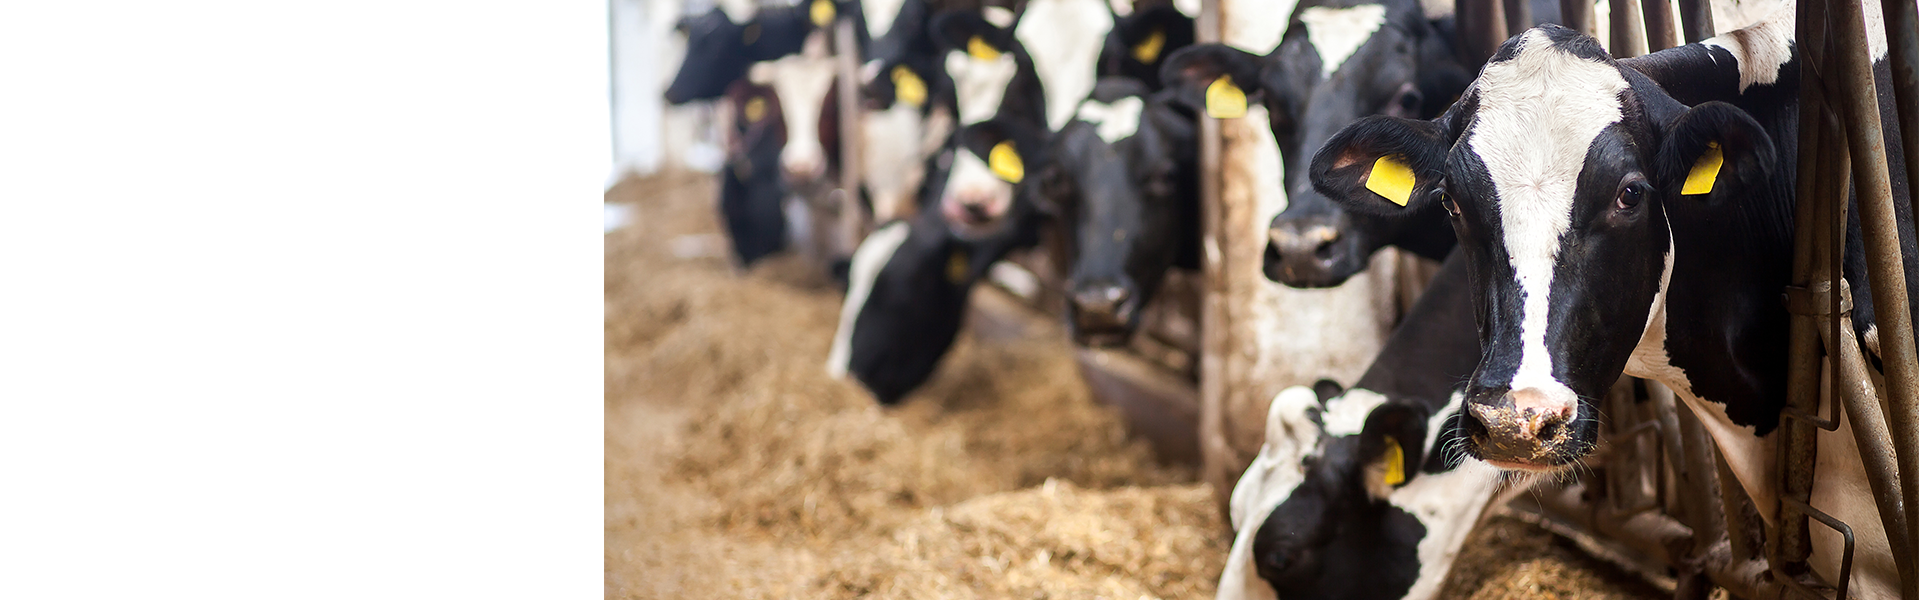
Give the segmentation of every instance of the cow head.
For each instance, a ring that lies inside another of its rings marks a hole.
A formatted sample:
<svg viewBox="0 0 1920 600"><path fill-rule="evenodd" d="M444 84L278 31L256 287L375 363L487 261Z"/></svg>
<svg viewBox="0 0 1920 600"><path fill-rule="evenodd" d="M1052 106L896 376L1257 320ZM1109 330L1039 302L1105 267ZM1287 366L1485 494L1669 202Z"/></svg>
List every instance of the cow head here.
<svg viewBox="0 0 1920 600"><path fill-rule="evenodd" d="M1031 60L1015 37L1010 21L995 16L1002 12L947 12L936 17L931 28L942 52L946 76L953 82L957 128L949 145L952 151L938 195L938 208L957 235L965 239L979 239L1005 231L1012 222L1008 217L1019 200L1026 173L1040 167L1048 133L1045 122L1045 101Z"/></svg>
<svg viewBox="0 0 1920 600"><path fill-rule="evenodd" d="M774 59L800 50L811 25L804 16L794 11L754 11L735 8L733 17L721 7L716 7L701 15L682 18L675 28L687 38L686 54L680 68L664 94L666 100L675 105L721 97L730 84L747 76L749 67L757 61Z"/></svg>
<svg viewBox="0 0 1920 600"><path fill-rule="evenodd" d="M1267 445L1233 491L1235 540L1219 586L1219 598L1401 598L1415 586L1423 562L1441 561L1449 552L1442 547L1421 548L1430 533L1460 525L1469 526L1478 512L1475 506L1430 513L1409 507L1399 492L1418 482L1424 495L1463 497L1455 491L1486 493L1492 482L1483 471L1467 482L1449 472L1439 480L1417 482L1427 458L1428 431L1443 422L1421 404L1389 400L1370 391L1355 389L1318 405L1314 392L1298 386L1282 392L1270 409ZM1433 471L1452 471L1459 463L1435 459ZM1465 484L1466 490L1436 490L1435 483Z"/></svg>
<svg viewBox="0 0 1920 600"><path fill-rule="evenodd" d="M1314 187L1353 213L1400 220L1437 208L1447 215L1470 265L1481 345L1481 359L1467 386L1465 431L1468 452L1502 468L1543 471L1563 468L1591 451L1597 431L1595 399L1602 397L1645 337L1661 344L1665 293L1673 265L1670 214L1711 211L1728 220L1753 209L1740 200L1763 191L1774 157L1771 139L1749 115L1727 104L1710 102L1688 109L1634 70L1621 68L1592 38L1552 25L1530 30L1504 43L1459 103L1432 122L1374 115L1337 133L1314 157L1309 170Z"/></svg>
<svg viewBox="0 0 1920 600"><path fill-rule="evenodd" d="M1101 54L1100 71L1101 75L1126 77L1140 81L1150 90L1161 90L1160 64L1175 52L1194 44L1194 20L1170 5L1158 5L1128 15L1116 17Z"/></svg>
<svg viewBox="0 0 1920 600"><path fill-rule="evenodd" d="M1089 346L1123 345L1139 325L1143 306L1152 298L1166 272L1182 254L1197 255L1198 229L1194 119L1163 100L1147 96L1145 85L1130 79L1110 78L1102 80L1079 109L1077 119L1052 138L1051 161L1043 170L1039 187L1043 205L1052 205L1059 214L1070 215L1073 264L1068 279L1068 321L1076 341Z"/></svg>
<svg viewBox="0 0 1920 600"><path fill-rule="evenodd" d="M1279 45L1264 57L1218 44L1195 45L1166 59L1161 76L1188 103L1220 117L1252 100L1264 103L1283 160L1286 209L1272 220L1263 268L1267 278L1296 287L1331 287L1365 268L1372 253L1384 245L1396 245L1432 259L1442 258L1454 242L1437 209L1410 219L1386 220L1349 212L1314 190L1304 173L1310 153L1343 127L1367 115L1428 118L1442 111L1464 87L1470 75L1453 56L1451 32L1423 16L1418 3L1409 0L1378 2L1347 0L1300 6Z"/></svg>

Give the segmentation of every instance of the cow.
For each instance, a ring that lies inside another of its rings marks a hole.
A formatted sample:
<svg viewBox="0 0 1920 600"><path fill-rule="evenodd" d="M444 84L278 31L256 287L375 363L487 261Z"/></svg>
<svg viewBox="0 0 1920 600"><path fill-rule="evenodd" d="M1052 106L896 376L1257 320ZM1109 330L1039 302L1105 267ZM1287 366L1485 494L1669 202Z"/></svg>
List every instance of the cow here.
<svg viewBox="0 0 1920 600"><path fill-rule="evenodd" d="M778 170L780 149L785 145L786 131L779 99L773 89L742 80L733 82L725 96L731 123L727 142L726 163L721 173L720 210L734 249L735 258L741 267L748 267L761 258L785 248L787 238L787 222L782 211L782 201L786 193Z"/></svg>
<svg viewBox="0 0 1920 600"><path fill-rule="evenodd" d="M896 404L931 376L940 359L953 344L963 320L972 286L985 275L989 267L1011 248L1032 243L1030 230L1022 229L980 239L963 239L955 235L939 211L923 211L909 220L898 220L882 225L867 236L856 249L848 269L848 289L825 367L835 379L853 375L881 404Z"/></svg>
<svg viewBox="0 0 1920 600"><path fill-rule="evenodd" d="M1174 52L1192 45L1195 40L1194 18L1173 5L1154 5L1135 12L1130 5L1115 2L1114 24L1102 49L1097 74L1101 77L1123 77L1141 81L1149 90L1158 91L1164 87L1160 75L1160 67L1164 60Z"/></svg>
<svg viewBox="0 0 1920 600"><path fill-rule="evenodd" d="M1054 136L1050 153L1052 160L1042 171L1040 185L1042 204L1062 214L1072 229L1069 247L1072 261L1067 283L1067 319L1072 337L1083 346L1122 346L1139 326L1141 314L1170 267L1199 269L1200 235L1197 156L1197 127L1193 113L1169 101L1164 95L1151 95L1148 84L1121 76L1100 79L1089 98L1081 103L1076 119Z"/></svg>
<svg viewBox="0 0 1920 600"><path fill-rule="evenodd" d="M1504 476L1497 468L1464 456L1458 448L1463 395L1459 385L1473 370L1478 352L1467 261L1457 252L1447 258L1433 282L1355 386L1342 392L1327 380L1313 388L1297 386L1283 390L1269 407L1265 446L1232 491L1229 516L1236 533L1218 588L1217 598L1380 598L1421 599L1433 597L1478 518L1504 484L1524 488L1530 475Z"/></svg>
<svg viewBox="0 0 1920 600"><path fill-rule="evenodd" d="M732 83L746 77L750 66L759 61L771 60L801 51L805 40L815 27L808 6L780 7L761 9L751 2L725 2L703 14L682 18L675 28L687 37L687 54L663 97L673 105L720 98Z"/></svg>
<svg viewBox="0 0 1920 600"><path fill-rule="evenodd" d="M1772 475L1777 426L1785 403L1788 314L1779 299L1790 275L1796 170L1787 161L1797 153L1799 56L1794 45L1792 2L1756 25L1694 44L1628 60L1614 60L1591 38L1557 26L1537 27L1503 43L1458 104L1431 121L1373 115L1344 128L1313 156L1308 172L1315 188L1350 211L1388 218L1438 207L1447 214L1471 267L1482 352L1466 388L1463 450L1501 469L1552 473L1570 468L1594 448L1599 429L1594 400L1622 373L1663 382L1704 423L1737 479L1770 523L1779 501ZM1897 595L1888 537L1866 489L1861 462L1823 459L1859 453L1845 423L1839 431L1817 435L1822 468L1816 471L1811 504L1852 525L1858 544L1850 589L1863 598ZM1915 310L1914 288L1908 288L1907 307L1873 307L1856 222L1850 224L1843 273L1853 292L1855 325L1868 355L1876 354L1873 310ZM1905 268L1912 280L1915 261L1910 191L1896 182L1893 191ZM1829 582L1839 573L1839 537L1815 527L1811 566ZM1888 82L1885 39L1879 32L1836 32L1832 35L1867 35L1878 81ZM1906 167L1898 153L1887 154L1893 181L1903 181ZM1897 126L1882 131L1887 147L1900 147ZM1890 101L1883 100L1883 120L1894 123ZM1876 3L1867 3L1870 23L1878 23Z"/></svg>
<svg viewBox="0 0 1920 600"><path fill-rule="evenodd" d="M1428 119L1444 110L1463 89L1478 65L1461 60L1452 15L1428 15L1417 0L1305 0L1296 5L1279 45L1264 57L1221 44L1195 45L1168 58L1160 76L1182 92L1182 100L1197 108L1207 106L1209 91L1228 87L1264 104L1284 163L1285 209L1273 218L1262 269L1269 279L1299 288L1335 287L1366 267L1372 254L1382 246L1392 245L1438 261L1454 246L1452 234L1438 210L1392 221L1349 213L1314 191L1304 175L1306 161L1317 147L1340 128L1361 117L1374 114ZM1534 0L1530 12L1537 23L1558 21L1558 2ZM1225 87L1214 84L1228 77Z"/></svg>

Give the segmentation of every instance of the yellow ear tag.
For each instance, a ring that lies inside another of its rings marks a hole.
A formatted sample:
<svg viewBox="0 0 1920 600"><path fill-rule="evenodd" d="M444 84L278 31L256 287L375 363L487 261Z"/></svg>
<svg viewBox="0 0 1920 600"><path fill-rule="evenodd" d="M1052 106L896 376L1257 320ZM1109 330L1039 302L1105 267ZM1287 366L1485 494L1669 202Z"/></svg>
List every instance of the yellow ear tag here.
<svg viewBox="0 0 1920 600"><path fill-rule="evenodd" d="M825 27L832 22L836 15L836 10L832 0L814 0L811 5L809 11L812 22L819 27Z"/></svg>
<svg viewBox="0 0 1920 600"><path fill-rule="evenodd" d="M904 65L896 65L892 70L890 75L895 87L895 99L913 106L918 107L923 105L927 96L926 84L910 69Z"/></svg>
<svg viewBox="0 0 1920 600"><path fill-rule="evenodd" d="M1710 141L1707 150L1698 160L1689 173L1680 192L1684 195L1706 194L1712 191L1723 163L1723 155L1718 143Z"/></svg>
<svg viewBox="0 0 1920 600"><path fill-rule="evenodd" d="M1222 75L1209 85L1205 93L1206 111L1208 116L1218 119L1238 118L1245 115L1247 106L1244 92L1233 83L1230 76Z"/></svg>
<svg viewBox="0 0 1920 600"><path fill-rule="evenodd" d="M1406 477L1404 467L1405 458L1403 449L1392 436L1383 437L1386 445L1382 458L1386 462L1383 483L1388 486L1394 486L1406 482Z"/></svg>
<svg viewBox="0 0 1920 600"><path fill-rule="evenodd" d="M1409 168L1388 156L1383 156L1376 161L1367 181L1366 188L1403 207L1407 205L1416 179Z"/></svg>
<svg viewBox="0 0 1920 600"><path fill-rule="evenodd" d="M1155 28L1147 38L1134 45L1132 49L1132 56L1141 63L1153 63L1159 56L1165 46L1165 35L1163 29Z"/></svg>
<svg viewBox="0 0 1920 600"><path fill-rule="evenodd" d="M979 60L988 61L997 59L1001 54L999 50L985 42L983 38L979 36L974 36L968 40L968 53L974 58Z"/></svg>
<svg viewBox="0 0 1920 600"><path fill-rule="evenodd" d="M1024 167L1019 155L1010 141L1002 141L992 148L988 157L988 165L993 173L1009 183L1017 184L1023 179Z"/></svg>
<svg viewBox="0 0 1920 600"><path fill-rule="evenodd" d="M745 116L749 123L756 123L762 119L765 115L766 109L766 101L761 97L756 96L748 100L743 110Z"/></svg>
<svg viewBox="0 0 1920 600"><path fill-rule="evenodd" d="M969 269L969 265L965 251L961 249L956 249L949 254L946 274L950 283L954 285L960 285L964 283Z"/></svg>

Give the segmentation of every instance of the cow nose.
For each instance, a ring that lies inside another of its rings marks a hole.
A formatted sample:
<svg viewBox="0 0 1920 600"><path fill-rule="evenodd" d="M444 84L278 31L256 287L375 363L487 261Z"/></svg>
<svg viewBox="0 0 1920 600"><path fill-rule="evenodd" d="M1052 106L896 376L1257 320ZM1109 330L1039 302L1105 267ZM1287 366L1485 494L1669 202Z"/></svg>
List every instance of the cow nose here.
<svg viewBox="0 0 1920 600"><path fill-rule="evenodd" d="M1263 268L1269 278L1277 282L1298 287L1325 287L1338 284L1344 277L1337 278L1332 267L1342 258L1341 231L1332 224L1316 220L1310 221L1276 220L1268 230L1269 242Z"/></svg>
<svg viewBox="0 0 1920 600"><path fill-rule="evenodd" d="M1076 308L1082 315L1114 321L1123 320L1123 306L1131 297L1131 292L1125 287L1117 283L1105 282L1081 286L1074 292L1073 299Z"/></svg>
<svg viewBox="0 0 1920 600"><path fill-rule="evenodd" d="M825 169L825 161L816 157L798 156L787 156L782 159L782 166L789 181L796 182L810 182L823 176Z"/></svg>
<svg viewBox="0 0 1920 600"><path fill-rule="evenodd" d="M1503 392L1482 392L1468 402L1468 412L1473 418L1467 433L1482 459L1504 467L1526 469L1544 469L1553 467L1558 455L1566 454L1572 440L1570 422L1576 417L1576 406L1571 403L1556 401L1546 392L1534 387Z"/></svg>

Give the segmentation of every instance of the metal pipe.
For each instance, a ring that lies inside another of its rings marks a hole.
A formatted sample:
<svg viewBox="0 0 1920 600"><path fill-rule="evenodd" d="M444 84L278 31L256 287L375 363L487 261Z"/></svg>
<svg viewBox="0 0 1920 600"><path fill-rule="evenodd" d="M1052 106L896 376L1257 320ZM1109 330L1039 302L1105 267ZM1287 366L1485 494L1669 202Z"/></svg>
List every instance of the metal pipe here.
<svg viewBox="0 0 1920 600"><path fill-rule="evenodd" d="M1589 36L1596 35L1596 30L1594 26L1594 3L1590 0L1559 0L1560 12L1562 23L1569 28Z"/></svg>
<svg viewBox="0 0 1920 600"><path fill-rule="evenodd" d="M859 194L862 141L857 80L860 60L852 17L844 15L835 21L834 38L835 64L837 68L836 87L840 152L840 185L843 192L839 197L840 241L851 246L834 249L850 251L864 236L866 221L865 214L859 208Z"/></svg>
<svg viewBox="0 0 1920 600"><path fill-rule="evenodd" d="M1463 43L1462 48L1466 55L1462 57L1467 64L1479 64L1485 62L1509 36L1500 0L1455 0L1455 16Z"/></svg>
<svg viewBox="0 0 1920 600"><path fill-rule="evenodd" d="M1648 0L1643 6L1643 16L1649 53L1677 46L1675 19L1672 4L1667 0Z"/></svg>
<svg viewBox="0 0 1920 600"><path fill-rule="evenodd" d="M1199 384L1201 399L1199 434L1203 469L1203 480L1213 484L1216 503L1224 522L1230 513L1230 493L1234 482L1214 480L1217 470L1208 463L1232 449L1225 447L1222 414L1225 395L1225 360L1230 348L1230 329L1225 320L1224 301L1226 295L1224 269L1218 249L1226 225L1222 222L1221 189L1222 140L1220 122L1211 118L1199 118L1199 156L1201 205L1200 211L1203 239L1202 267L1203 279L1200 312L1200 347ZM1202 11L1196 22L1196 42L1215 43L1221 41L1223 0L1202 0Z"/></svg>
<svg viewBox="0 0 1920 600"><path fill-rule="evenodd" d="M1736 563L1759 557L1749 538L1743 499L1746 495L1719 449L1716 445L1711 449L1715 463L1716 478L1719 488L1726 533L1728 540L1731 560Z"/></svg>
<svg viewBox="0 0 1920 600"><path fill-rule="evenodd" d="M1686 43L1697 43L1714 35L1716 30L1710 3L1704 0L1679 0L1681 17L1681 26Z"/></svg>
<svg viewBox="0 0 1920 600"><path fill-rule="evenodd" d="M1893 451L1891 434L1888 429L1875 388L1851 325L1839 328L1840 339L1829 341L1828 346L1839 350L1841 367L1836 373L1837 380L1842 382L1843 403L1856 445L1887 536L1897 570L1904 574L1912 574L1915 564L1914 548L1910 542L1912 536L1902 505L1898 483L1897 461Z"/></svg>
<svg viewBox="0 0 1920 600"><path fill-rule="evenodd" d="M1682 432L1674 395L1670 390L1660 385L1649 385L1650 403L1660 424L1659 434L1665 449L1664 455L1665 461L1676 477L1677 497L1681 499L1683 512L1679 520L1692 529L1701 521L1701 517L1705 512L1701 506L1704 500L1697 489L1689 486L1684 458L1687 452L1682 439ZM1711 542L1712 538L1701 538L1694 541Z"/></svg>
<svg viewBox="0 0 1920 600"><path fill-rule="evenodd" d="M1517 36L1530 28L1533 22L1528 0L1502 0L1503 18L1506 26L1505 30L1508 37Z"/></svg>
<svg viewBox="0 0 1920 600"><path fill-rule="evenodd" d="M1617 58L1625 58L1647 54L1646 38L1642 23L1640 4L1640 0L1612 0L1610 7L1610 38L1608 49L1611 55Z"/></svg>
<svg viewBox="0 0 1920 600"><path fill-rule="evenodd" d="M1916 92L1920 85L1920 79L1916 79L1916 38L1920 36L1916 23L1917 18L1915 0L1882 0L1882 10L1889 46L1888 64L1891 70L1901 130L1910 203L1920 196L1913 191L1920 191L1920 169L1915 166L1920 160L1916 144L1920 141L1920 125L1916 125ZM1909 495L1909 506L1914 503Z"/></svg>
<svg viewBox="0 0 1920 600"><path fill-rule="evenodd" d="M1866 252L1882 358L1890 398L1909 399L1920 395L1913 323L1907 302L1907 279L1893 208L1892 189L1873 70L1865 35L1839 35L1836 48L1840 81L1846 83L1840 93L1841 112L1847 123L1850 153L1854 156L1853 173L1862 234ZM1900 478L1908 506L1912 506L1920 469L1920 450L1914 446L1920 433L1913 431L1914 416L1901 414L1902 430L1898 463L1907 468ZM1839 31L1857 32L1865 30L1862 6L1854 0L1836 2ZM1901 577L1904 596L1920 599L1920 569L1916 569L1911 548L1895 557L1907 556ZM1915 514L1908 508L1902 516Z"/></svg>
<svg viewBox="0 0 1920 600"><path fill-rule="evenodd" d="M1729 536L1725 514L1722 507L1715 463L1714 443L1698 417L1690 410L1677 411L1684 454L1682 463L1686 466L1679 473L1683 494L1690 499L1688 526L1694 530L1698 548L1703 548ZM1655 386L1670 400L1674 393L1663 386Z"/></svg>

